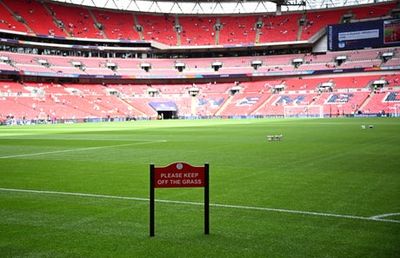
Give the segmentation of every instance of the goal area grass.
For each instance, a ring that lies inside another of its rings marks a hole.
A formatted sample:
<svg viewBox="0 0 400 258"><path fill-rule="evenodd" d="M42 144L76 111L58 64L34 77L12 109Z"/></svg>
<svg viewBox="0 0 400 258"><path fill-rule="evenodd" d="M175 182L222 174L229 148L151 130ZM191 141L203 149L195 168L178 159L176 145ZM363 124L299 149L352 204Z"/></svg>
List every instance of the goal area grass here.
<svg viewBox="0 0 400 258"><path fill-rule="evenodd" d="M333 118L329 119L190 120L140 121L89 124L70 124L0 127L0 257L399 257L400 251L400 118ZM210 235L203 234L203 188L156 189L155 238L149 238L149 165L163 166L179 161L198 166L210 163ZM268 141L267 135L283 135L281 141Z"/></svg>

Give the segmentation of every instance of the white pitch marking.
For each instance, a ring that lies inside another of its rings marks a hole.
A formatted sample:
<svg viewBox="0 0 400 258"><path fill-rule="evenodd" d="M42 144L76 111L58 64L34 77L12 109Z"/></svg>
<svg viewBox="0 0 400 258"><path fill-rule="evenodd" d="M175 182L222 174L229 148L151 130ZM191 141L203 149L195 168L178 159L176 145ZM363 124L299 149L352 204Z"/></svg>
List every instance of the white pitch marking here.
<svg viewBox="0 0 400 258"><path fill-rule="evenodd" d="M372 219L379 219L387 217L400 215L400 213L390 213L386 214L383 214L370 217Z"/></svg>
<svg viewBox="0 0 400 258"><path fill-rule="evenodd" d="M360 220L380 222L396 223L400 223L400 220L394 220L378 218L376 216L372 217L364 217L360 216L348 215L326 213L306 211L293 210L274 208L261 207L247 206L236 205L222 204L212 204L211 202L210 206L216 207L249 210L265 211L296 214L325 217L345 218L346 219ZM0 188L0 191L13 192L35 193L40 194L64 195L68 196L89 197L95 198L116 199L128 200L143 201L149 201L149 198L131 197L118 196L95 194L82 193L66 192L50 191L40 190L18 189L6 188ZM154 201L161 203L167 203L188 205L192 205L201 206L205 203L195 202L181 201L167 200L157 199Z"/></svg>
<svg viewBox="0 0 400 258"><path fill-rule="evenodd" d="M21 157L40 156L40 155L53 154L71 152L77 152L82 151L93 150L109 148L119 147L135 145L151 144L161 142L166 142L166 140L160 140L156 141L138 142L126 144L112 145L103 146L91 147L83 148L71 149L55 151L44 152L25 154L21 154L5 156L0 156L0 159L16 158Z"/></svg>

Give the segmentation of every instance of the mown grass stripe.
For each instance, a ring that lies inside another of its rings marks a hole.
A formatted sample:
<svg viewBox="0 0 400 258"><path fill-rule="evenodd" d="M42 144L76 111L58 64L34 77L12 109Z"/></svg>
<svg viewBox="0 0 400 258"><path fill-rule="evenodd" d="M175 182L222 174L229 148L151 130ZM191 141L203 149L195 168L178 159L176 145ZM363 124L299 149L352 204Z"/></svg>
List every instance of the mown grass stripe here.
<svg viewBox="0 0 400 258"><path fill-rule="evenodd" d="M68 149L55 151L41 152L36 153L18 154L14 155L0 156L0 159L7 159L23 157L37 156L44 155L54 154L70 152L76 152L94 150L110 148L120 147L136 145L152 144L154 143L167 142L164 140L159 140L157 141L153 141L139 142L124 144L115 145L111 145L92 147L82 148Z"/></svg>

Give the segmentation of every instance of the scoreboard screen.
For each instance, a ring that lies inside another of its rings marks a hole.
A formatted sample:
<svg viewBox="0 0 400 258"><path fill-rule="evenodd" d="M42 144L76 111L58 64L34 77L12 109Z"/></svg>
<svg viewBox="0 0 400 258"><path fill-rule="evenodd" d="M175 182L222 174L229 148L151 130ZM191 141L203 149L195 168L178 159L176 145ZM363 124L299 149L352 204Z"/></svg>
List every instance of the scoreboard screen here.
<svg viewBox="0 0 400 258"><path fill-rule="evenodd" d="M387 47L400 45L400 19L391 19L389 20L381 20L362 22L333 25L329 25L327 28L328 44L328 50L333 51L347 50L360 49L374 47Z"/></svg>

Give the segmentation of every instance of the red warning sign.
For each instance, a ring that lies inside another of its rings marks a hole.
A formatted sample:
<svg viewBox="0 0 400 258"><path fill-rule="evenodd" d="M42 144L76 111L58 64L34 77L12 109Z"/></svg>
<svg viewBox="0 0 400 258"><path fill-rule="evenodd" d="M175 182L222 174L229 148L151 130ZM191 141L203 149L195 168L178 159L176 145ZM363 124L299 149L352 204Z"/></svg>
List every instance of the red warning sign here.
<svg viewBox="0 0 400 258"><path fill-rule="evenodd" d="M205 167L195 167L186 163L178 162L169 165L165 167L160 167L154 168L154 181L153 183L155 188L193 187L205 187Z"/></svg>

